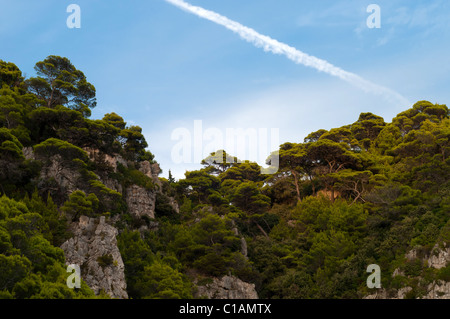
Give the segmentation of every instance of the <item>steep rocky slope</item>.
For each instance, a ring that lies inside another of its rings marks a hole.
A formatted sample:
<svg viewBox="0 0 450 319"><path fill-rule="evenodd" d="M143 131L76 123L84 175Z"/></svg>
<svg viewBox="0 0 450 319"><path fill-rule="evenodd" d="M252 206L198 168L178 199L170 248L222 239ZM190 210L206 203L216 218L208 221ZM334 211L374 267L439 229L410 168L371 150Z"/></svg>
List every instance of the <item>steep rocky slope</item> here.
<svg viewBox="0 0 450 319"><path fill-rule="evenodd" d="M258 299L258 295L255 289L255 285L253 284L247 283L233 276L224 276L220 278L212 278L209 283L202 285L198 285L198 290L196 294L197 297L206 297L209 299Z"/></svg>
<svg viewBox="0 0 450 319"><path fill-rule="evenodd" d="M450 282L438 279L433 280L429 282L423 280L425 279L417 275L416 279L419 285L413 288L413 287L407 285L397 289L379 289L376 293L366 296L365 299L402 299L409 298L414 289L416 290L420 289L420 295L416 298L425 299L450 299ZM419 263L425 265L425 268L432 271L442 269L450 264L450 247L444 242L441 247L438 243L435 245L429 254L422 256L417 249L410 250L405 256L406 260L411 263ZM398 268L393 271L392 277L398 277L399 279L411 277L406 274L404 270Z"/></svg>
<svg viewBox="0 0 450 319"><path fill-rule="evenodd" d="M104 216L97 218L90 218L85 216L81 216L79 222L71 224L75 236L65 242L61 247L64 251L66 258L66 263L79 265L81 270L81 275L91 289L98 295L102 290L113 298L128 298L124 270L124 266L120 252L117 246L117 242L116 237L118 233L117 229L106 222Z"/></svg>
<svg viewBox="0 0 450 319"><path fill-rule="evenodd" d="M64 251L66 258L66 264L76 264L80 266L82 278L96 294L103 292L114 298L124 299L128 298L124 264L116 240L119 231L115 225L121 216L115 216L111 218L99 217L90 217L81 215L79 219L71 222L70 227L73 237L63 243L61 247ZM160 170L158 164L145 161L139 164L139 171L149 179L155 187L148 188L135 184L124 185L101 170L95 172L99 181L108 188L120 193L127 206L127 212L134 220L141 221L154 219L157 194L162 190L161 182L158 177ZM203 286L199 286L197 296L206 297L212 299L258 299L254 284L247 283L234 276L225 276L220 278L211 278L212 282ZM53 179L58 185L60 189L65 191L68 195L77 190L79 185L78 180L82 178L78 172L64 167L58 158L52 157L41 173L41 180ZM128 164L120 155L112 156L93 149L85 149L91 161L104 163L111 172L117 173L119 165L127 168ZM179 207L174 198L169 197L169 203L175 211L179 213ZM245 257L248 251L245 239L241 237L241 250ZM29 148L26 152L28 158L34 158L33 152ZM139 230L149 229L143 221ZM238 229L234 227L233 232L238 235Z"/></svg>
<svg viewBox="0 0 450 319"><path fill-rule="evenodd" d="M114 298L128 298L124 268L124 264L117 243L118 229L113 225L121 218L117 215L111 218L99 217L90 217L82 215L74 221L72 216L67 216L68 220L72 220L69 227L73 237L63 243L61 247L64 251L67 265L76 264L80 266L81 277L97 295L102 291ZM108 189L120 193L127 206L127 212L135 219L141 220L144 216L151 219L155 218L155 210L156 194L161 189L161 184L158 178L160 171L158 164L152 164L147 161L141 163L140 170L156 187L151 190L136 184L124 185L118 180L110 177L109 172L117 173L119 164L126 168L129 164L119 155L112 156L91 148L84 148L88 156L93 163L103 163L102 169L95 171L98 180ZM67 166L60 156L47 157L39 178L42 182L50 180L54 181L59 191L67 196L77 190L84 184L79 181L83 178L79 171ZM23 153L27 159L36 159L32 148L24 148ZM173 200L174 208L179 209L174 200Z"/></svg>

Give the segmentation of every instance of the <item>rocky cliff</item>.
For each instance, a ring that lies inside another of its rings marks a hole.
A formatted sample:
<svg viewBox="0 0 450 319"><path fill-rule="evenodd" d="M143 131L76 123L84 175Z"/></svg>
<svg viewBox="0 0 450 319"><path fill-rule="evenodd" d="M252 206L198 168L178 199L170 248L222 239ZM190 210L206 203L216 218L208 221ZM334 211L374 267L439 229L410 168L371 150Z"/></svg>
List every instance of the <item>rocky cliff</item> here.
<svg viewBox="0 0 450 319"><path fill-rule="evenodd" d="M449 265L450 261L450 247L444 242L441 248L437 243L433 248L427 260L428 266L437 269L441 269ZM450 299L450 283L442 280L437 280L428 285L427 290L427 294L422 299Z"/></svg>
<svg viewBox="0 0 450 319"><path fill-rule="evenodd" d="M450 263L450 248L444 241L441 245L437 244L435 245L429 254L422 256L417 249L412 249L404 256L408 262L418 261L426 266L424 267L438 270L448 266ZM450 282L437 279L429 283L423 282L423 278L418 277L417 282L422 283L417 289L421 289L420 299L450 299ZM374 294L369 295L363 298L365 299L404 299L409 297L408 294L412 292L414 288L409 286L405 286L398 289L386 289L382 288L377 290ZM403 270L398 268L393 271L392 277L408 277Z"/></svg>
<svg viewBox="0 0 450 319"><path fill-rule="evenodd" d="M155 218L155 211L156 193L152 191L146 189L137 185L132 185L126 189L125 194L125 199L128 207L128 211L133 217L137 218L141 218L146 215L149 218Z"/></svg>
<svg viewBox="0 0 450 319"><path fill-rule="evenodd" d="M61 247L65 254L67 265L76 264L80 266L81 277L96 294L104 292L113 298L124 299L128 298L124 263L117 245L117 236L119 232L113 222L119 219L119 215L109 219L104 216L96 217L80 216L79 220L71 222L70 227L73 237L63 243ZM145 161L141 162L137 165L128 162L119 155L109 155L94 149L84 148L90 161L96 164L97 168L94 172L97 180L107 188L121 194L127 208L126 212L136 220L154 220L158 194L162 193L163 186L159 178L160 169L158 164ZM245 282L234 276L226 276L219 278L211 278L209 283L198 286L196 297L206 297L210 299L257 299L258 295L253 284ZM56 156L46 160L40 176L41 181L53 180L62 196L67 196L79 189L86 192L83 188L82 177L79 171L66 167L62 161ZM131 164L131 169L137 169L151 181L152 187L130 183L116 178L122 169L129 169ZM247 259L247 243L233 222L233 233L241 239L241 252ZM163 194L175 212L179 213L179 207L175 199ZM33 149L28 148L23 150L29 160L34 158ZM146 226L140 226L139 230L149 228Z"/></svg>
<svg viewBox="0 0 450 319"><path fill-rule="evenodd" d="M76 264L80 266L81 276L91 289L97 294L103 291L113 298L128 298L126 290L126 284L124 272L124 264L118 247L116 237L119 230L105 222L105 217L95 218L90 218L85 216L81 216L79 222L70 225L75 236L65 242L61 247L64 251L66 258L66 264Z"/></svg>
<svg viewBox="0 0 450 319"><path fill-rule="evenodd" d="M113 219L118 218L107 219L103 216L94 218L82 216L78 220L70 224L70 231L75 235L61 245L65 255L67 265L76 264L80 266L82 279L98 294L103 291L113 298L127 298L124 264L117 243L118 229L114 227ZM135 219L139 220L143 218L154 219L157 193L161 191L162 187L161 182L158 177L160 169L158 164L145 161L139 163L138 170L150 179L153 188L144 187L136 184L124 183L116 178L120 165L126 169L131 165L118 154L114 155L106 154L91 148L84 148L90 161L95 164L97 168L94 172L98 181L109 189L120 193L127 206L127 212ZM49 158L44 157L44 165L39 178L42 184L47 185L51 180L62 199L77 190L88 191L83 188L82 177L79 171L67 166L57 155ZM26 159L36 159L32 148L23 148ZM176 212L179 212L178 205L174 199L170 197L170 203Z"/></svg>
<svg viewBox="0 0 450 319"><path fill-rule="evenodd" d="M450 246L449 246L444 242L441 247L437 244L434 246L430 254L427 259L427 263L429 267L432 267L436 269L440 269L446 267L447 265L450 261Z"/></svg>
<svg viewBox="0 0 450 319"><path fill-rule="evenodd" d="M212 278L212 282L202 285L198 286L196 297L206 297L209 299L258 299L258 295L255 289L255 285L253 284L247 283L234 276L225 276L221 278Z"/></svg>

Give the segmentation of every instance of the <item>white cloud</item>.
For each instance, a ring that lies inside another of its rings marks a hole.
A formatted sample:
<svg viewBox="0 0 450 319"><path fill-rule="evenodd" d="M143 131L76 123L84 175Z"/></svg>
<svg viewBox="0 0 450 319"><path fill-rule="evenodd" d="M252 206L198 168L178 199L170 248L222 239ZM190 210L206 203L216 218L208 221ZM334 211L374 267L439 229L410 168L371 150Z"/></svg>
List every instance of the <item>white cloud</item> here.
<svg viewBox="0 0 450 319"><path fill-rule="evenodd" d="M177 142L170 139L173 131L179 127L185 127L193 136L194 120L202 120L203 132L209 128L218 128L225 137L227 128L240 129L257 129L266 128L269 133L271 128L279 129L279 144L287 142L302 142L306 135L321 128L330 129L355 122L361 112L370 112L385 117L385 121L391 121L393 109L396 114L404 109L404 105L388 103L379 96L362 92L347 84L331 79L318 82L300 82L285 86L278 86L262 91L250 92L244 96L240 96L225 102L216 101L214 105L205 105L204 112L178 119L165 124L164 127L144 128L145 135L149 142L150 150L156 155L156 159L161 165L164 170L163 176L167 176L169 168L176 178L183 178L186 169L191 170L201 168L200 163L184 164L175 164L171 157L171 150ZM259 164L265 164L259 160ZM205 140L204 145L209 143ZM192 145L192 152L195 151Z"/></svg>

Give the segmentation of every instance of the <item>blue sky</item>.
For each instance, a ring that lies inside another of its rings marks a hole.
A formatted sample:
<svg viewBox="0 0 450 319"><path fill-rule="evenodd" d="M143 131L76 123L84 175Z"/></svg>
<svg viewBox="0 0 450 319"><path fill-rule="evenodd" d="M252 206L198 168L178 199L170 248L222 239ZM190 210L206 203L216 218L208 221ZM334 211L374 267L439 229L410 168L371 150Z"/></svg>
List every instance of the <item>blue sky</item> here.
<svg viewBox="0 0 450 319"><path fill-rule="evenodd" d="M193 132L194 120L202 120L204 128L217 128L225 132L226 128L278 128L280 142L301 142L308 133L323 128L328 129L355 122L361 112L373 112L388 121L420 99L447 105L450 100L450 21L450 2L446 0L423 1L415 0L347 0L343 1L255 0L191 0L191 4L216 12L270 37L401 94L410 104L406 105L360 89L332 76L295 63L282 56L263 51L223 27L181 10L163 0L130 0L126 1L76 0L67 1L57 0L1 0L0 23L0 59L14 63L28 76L34 76L33 65L49 55L67 56L77 68L82 70L97 90L98 105L93 111L92 118L102 118L105 113L117 112L129 123L141 126L149 145L166 176L169 169L180 179L185 170L199 168L199 164L175 164L170 152L177 142L170 138L176 128L183 127ZM72 2L81 7L81 29L70 29L66 27L67 7ZM373 2L381 7L381 29L368 29L366 7Z"/></svg>

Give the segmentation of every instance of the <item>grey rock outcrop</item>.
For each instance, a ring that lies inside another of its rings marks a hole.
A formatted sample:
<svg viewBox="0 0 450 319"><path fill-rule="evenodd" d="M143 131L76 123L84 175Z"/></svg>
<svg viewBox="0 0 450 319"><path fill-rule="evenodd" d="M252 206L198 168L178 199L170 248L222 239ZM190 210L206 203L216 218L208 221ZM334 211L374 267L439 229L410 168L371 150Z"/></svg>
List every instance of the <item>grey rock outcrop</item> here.
<svg viewBox="0 0 450 319"><path fill-rule="evenodd" d="M155 217L156 193L152 190L148 190L140 186L132 185L126 189L125 195L125 199L128 206L128 210L131 215L141 219L144 216L154 219Z"/></svg>
<svg viewBox="0 0 450 319"><path fill-rule="evenodd" d="M60 191L64 193L69 194L77 190L78 179L80 178L79 172L71 167L67 167L62 159L60 155L55 155L50 158L48 163L42 168L40 175L40 179L43 180L53 179L57 184Z"/></svg>
<svg viewBox="0 0 450 319"><path fill-rule="evenodd" d="M389 299L388 292L384 289L380 289L373 294L368 295L363 297L363 299Z"/></svg>
<svg viewBox="0 0 450 319"><path fill-rule="evenodd" d="M122 184L120 184L117 180L104 176L99 177L99 179L106 187L110 189L120 193L123 194L123 189Z"/></svg>
<svg viewBox="0 0 450 319"><path fill-rule="evenodd" d="M413 289L410 287L404 287L394 291L388 291L385 289L379 289L378 291L371 295L366 296L362 299L405 299L407 293L411 291Z"/></svg>
<svg viewBox="0 0 450 319"><path fill-rule="evenodd" d="M439 281L431 283L428 287L428 294L423 297L423 299L450 299L450 282L447 282L440 280Z"/></svg>
<svg viewBox="0 0 450 319"><path fill-rule="evenodd" d="M225 276L219 279L217 278L212 279L212 283L209 283L203 286L198 286L197 297L205 296L209 299L258 299L258 295L255 289L255 285L253 284L247 283L234 276Z"/></svg>
<svg viewBox="0 0 450 319"><path fill-rule="evenodd" d="M156 189L147 189L137 185L133 185L127 188L125 191L124 197L128 206L129 213L137 218L141 218L146 216L152 219L155 218L156 197L158 192L162 192L162 183L158 176L160 174L161 170L158 163L151 163L148 161L144 161L139 164L139 171L151 179ZM169 203L176 212L179 213L179 206L175 199L171 197L168 197Z"/></svg>
<svg viewBox="0 0 450 319"><path fill-rule="evenodd" d="M25 158L25 159L30 160L35 160L35 157L34 152L32 147L24 147L22 150L23 154Z"/></svg>
<svg viewBox="0 0 450 319"><path fill-rule="evenodd" d="M396 298L393 299L405 299L407 294L408 293L413 289L410 287L404 287L399 289L398 289Z"/></svg>
<svg viewBox="0 0 450 319"><path fill-rule="evenodd" d="M450 261L450 248L445 242L441 244L444 246L442 248L437 244L434 246L427 261L428 262L428 266L431 267L438 269L444 268Z"/></svg>
<svg viewBox="0 0 450 319"><path fill-rule="evenodd" d="M180 209L178 204L176 200L174 198L170 197L169 198L169 203L177 214L180 213Z"/></svg>
<svg viewBox="0 0 450 319"><path fill-rule="evenodd" d="M153 180L153 181L157 186L159 190L160 190L162 186L160 181L158 177L161 171L161 170L158 163L154 163L152 164L148 161L144 161L140 163L140 165L139 170L144 174Z"/></svg>
<svg viewBox="0 0 450 319"><path fill-rule="evenodd" d="M65 254L67 265L75 264L80 266L81 276L90 288L98 295L102 290L113 298L124 299L128 298L124 270L124 264L117 243L118 230L112 226L113 222L107 223L105 217L91 218L82 215L78 222L72 223L70 227L74 235L61 246ZM109 155L95 149L85 148L84 150L90 159L98 164L98 169L95 173L98 180L108 188L121 194L127 205L129 213L137 219L148 218L154 220L157 194L162 191L162 183L158 176L161 171L158 164L146 161L139 163L139 170L152 180L154 188L147 188L137 185L131 185L127 186L114 178L110 173L119 171L119 166L128 167L129 163L119 155ZM79 189L83 190L85 184L78 169L74 169L73 164L56 155L49 158L43 157L45 165L41 171L40 179L44 184L48 181L54 181L61 196L67 196ZM24 148L23 152L27 159L36 159L32 148ZM169 197L170 205L179 213L179 208L175 199ZM139 228L147 230L152 225Z"/></svg>
<svg viewBox="0 0 450 319"><path fill-rule="evenodd" d="M95 149L86 147L82 149L88 154L90 160L97 162L102 162L108 165L115 172L117 172L117 167L119 163L124 166L127 166L127 163L125 159L121 156L117 154L113 155L110 155L102 152L97 149Z"/></svg>
<svg viewBox="0 0 450 319"><path fill-rule="evenodd" d="M246 258L248 258L248 248L247 243L245 239L242 235L240 235L239 231L234 221L235 220L232 220L232 224L233 226L232 230L236 236L240 237L241 245L241 251L242 255Z"/></svg>
<svg viewBox="0 0 450 319"><path fill-rule="evenodd" d="M75 236L63 243L61 247L65 254L67 265L72 264L76 264L80 266L81 276L90 288L97 294L102 290L113 298L125 299L128 298L124 271L124 264L118 247L116 238L118 230L105 222L105 217L95 218L90 218L85 216L81 216L79 222L71 225Z"/></svg>
<svg viewBox="0 0 450 319"><path fill-rule="evenodd" d="M412 249L405 254L405 258L409 261L412 261L418 259L425 261L430 268L440 269L450 264L450 248L447 243L443 242L441 245L437 244L434 246L429 255L422 256L417 249ZM423 299L450 299L450 283L442 280L436 280L426 286L425 285L426 293L419 298ZM408 287L403 287L396 290L387 291L386 289L380 289L373 294L364 297L364 299L402 299L406 298L406 295L414 288L406 286ZM392 277L399 276L405 276L404 272L398 268L393 271Z"/></svg>

